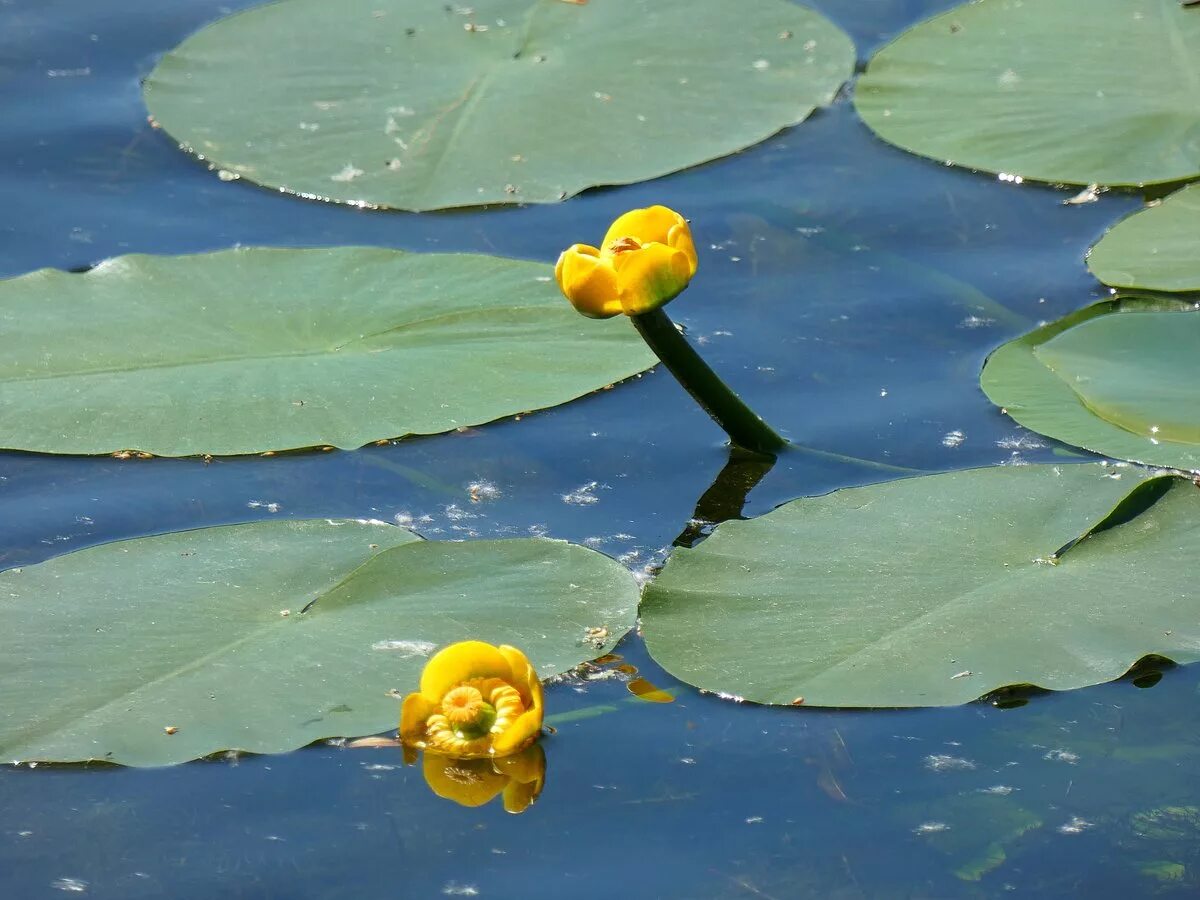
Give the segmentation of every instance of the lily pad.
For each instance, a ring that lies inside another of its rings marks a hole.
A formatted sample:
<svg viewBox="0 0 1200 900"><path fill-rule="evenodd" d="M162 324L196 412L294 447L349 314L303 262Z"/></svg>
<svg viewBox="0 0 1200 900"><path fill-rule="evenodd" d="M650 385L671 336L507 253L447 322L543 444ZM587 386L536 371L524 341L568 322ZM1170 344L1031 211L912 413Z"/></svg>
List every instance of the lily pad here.
<svg viewBox="0 0 1200 900"><path fill-rule="evenodd" d="M982 370L981 385L989 398L1025 427L1067 443L1117 458L1189 470L1200 470L1200 404L1196 386L1200 380L1200 310L1182 300L1131 297L1095 304L1010 342L993 353Z"/></svg>
<svg viewBox="0 0 1200 900"><path fill-rule="evenodd" d="M496 0L473 9L416 0L284 0L228 17L199 32L164 57L145 83L145 99L155 121L187 150L227 174L307 197L367 206L419 210L497 203L557 201L593 185L624 184L649 179L739 151L805 119L815 107L828 104L853 70L856 53L849 39L818 13L781 0L628 0L575 4L554 0Z"/></svg>
<svg viewBox="0 0 1200 900"><path fill-rule="evenodd" d="M1029 684L1059 691L1116 679L1141 658L1154 653L1182 663L1200 659L1200 595L1194 591L1193 554L1200 545L1200 491L1187 480L1168 476L1152 479L1130 467L1082 465L998 467L902 480L793 501L755 520L726 522L694 550L677 549L645 594L641 614L648 651L670 673L701 688L763 703L845 707L905 707L959 704L1008 686Z"/></svg>
<svg viewBox="0 0 1200 900"><path fill-rule="evenodd" d="M1052 183L1136 185L1194 178L1200 171L1200 11L1183 7L1177 0L1089 0L1084 18L1077 0L975 0L915 26L877 54L858 83L855 102L860 115L879 137L914 153L957 165Z"/></svg>
<svg viewBox="0 0 1200 900"><path fill-rule="evenodd" d="M301 520L218 527L106 544L0 574L0 760L107 761L136 766L165 765L231 749L263 753L288 751L321 738L372 733L396 727L400 706L389 690L413 690L429 652L451 641L474 638L523 648L543 677L555 675L610 649L634 621L639 589L627 569L598 553L559 541L535 539L428 543L399 527L353 521ZM587 637L604 628L604 640Z"/></svg>
<svg viewBox="0 0 1200 900"><path fill-rule="evenodd" d="M625 318L603 323L582 320L560 296L545 265L484 256L419 254L368 248L301 250L254 248L180 257L129 256L111 260L82 275L44 269L0 284L0 446L41 452L87 454L134 449L165 456L238 454L325 445L351 449L382 438L447 431L565 402L646 369L656 361Z"/></svg>
<svg viewBox="0 0 1200 900"><path fill-rule="evenodd" d="M1088 267L1097 278L1109 286L1167 291L1200 291L1200 254L1197 247L1197 236L1200 232L1200 182L1173 193L1159 204L1134 214L1116 225L1093 247L1088 257Z"/></svg>

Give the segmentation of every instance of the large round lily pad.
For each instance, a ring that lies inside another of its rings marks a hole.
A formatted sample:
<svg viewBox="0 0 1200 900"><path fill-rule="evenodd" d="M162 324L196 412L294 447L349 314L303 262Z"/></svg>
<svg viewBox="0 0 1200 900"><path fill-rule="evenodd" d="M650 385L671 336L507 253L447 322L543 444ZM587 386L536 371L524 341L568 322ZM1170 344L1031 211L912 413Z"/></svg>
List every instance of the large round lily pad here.
<svg viewBox="0 0 1200 900"><path fill-rule="evenodd" d="M1200 312L1190 303L1161 298L1129 298L1095 304L1001 346L988 360L981 375L981 386L990 399L1026 427L1055 439L1113 457L1188 470L1200 470Z"/></svg>
<svg viewBox="0 0 1200 900"><path fill-rule="evenodd" d="M862 117L881 138L917 154L963 166L1049 182L1085 184L1136 185L1192 178L1200 173L1200 11L1173 0L1089 0L1083 8L1077 0L975 0L915 26L877 54L858 83L855 103Z"/></svg>
<svg viewBox="0 0 1200 900"><path fill-rule="evenodd" d="M414 210L496 203L556 201L591 186L645 180L738 151L806 118L818 106L828 103L853 70L855 52L848 38L819 14L783 0L630 0L576 4L553 0L496 0L469 8L427 0L282 0L223 19L188 39L161 61L144 85L152 117L187 150L232 175L311 198Z"/></svg>
<svg viewBox="0 0 1200 900"><path fill-rule="evenodd" d="M254 248L182 257L129 256L109 261L82 275L44 269L0 284L0 446L53 453L98 453L135 449L159 455L236 454L324 445L354 448L382 438L447 431L570 400L648 368L656 361L625 318L603 323L585 321L560 297L548 266L484 256L416 254L365 248L298 250Z"/></svg>
<svg viewBox="0 0 1200 900"><path fill-rule="evenodd" d="M1173 193L1157 205L1134 214L1116 225L1093 247L1088 257L1088 267L1098 279L1111 286L1166 291L1200 291L1200 182Z"/></svg>
<svg viewBox="0 0 1200 900"><path fill-rule="evenodd" d="M1200 548L1200 491L1186 479L1165 477L1144 482L1136 469L1087 465L999 467L902 480L793 501L758 519L726 522L694 550L676 550L660 576L647 587L641 613L648 650L668 671L693 685L763 703L850 707L909 707L960 704L1005 686L1031 684L1059 691L1118 678L1143 656L1156 654L1182 662L1200 660L1200 594L1195 590L1194 555Z"/></svg>
<svg viewBox="0 0 1200 900"><path fill-rule="evenodd" d="M639 588L624 566L587 549L550 539L428 543L398 527L350 521L311 520L218 527L103 545L0 574L0 760L107 761L139 766L170 764L229 749L266 753L287 751L324 737L373 733L396 727L400 707L390 690L414 691L427 656L438 646L469 637L523 648L542 676L558 674L607 650L634 623Z"/></svg>

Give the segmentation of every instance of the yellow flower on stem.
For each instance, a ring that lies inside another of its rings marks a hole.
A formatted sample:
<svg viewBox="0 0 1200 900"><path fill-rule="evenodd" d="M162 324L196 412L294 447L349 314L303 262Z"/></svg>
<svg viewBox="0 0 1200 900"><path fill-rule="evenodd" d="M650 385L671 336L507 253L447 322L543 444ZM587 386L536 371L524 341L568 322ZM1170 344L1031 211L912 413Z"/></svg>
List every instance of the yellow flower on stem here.
<svg viewBox="0 0 1200 900"><path fill-rule="evenodd" d="M685 289L697 268L697 255L687 222L679 214L662 205L629 211L618 218L607 231L600 248L577 243L561 253L555 268L555 277L562 292L580 313L593 318L608 318L619 314L638 315L660 308Z"/></svg>
<svg viewBox="0 0 1200 900"><path fill-rule="evenodd" d="M419 692L405 696L402 708L399 735L404 745L462 759L502 757L517 753L535 740L543 724L543 697L541 684L531 664L520 650L504 645L497 647L476 640L452 644L431 657L422 673Z"/></svg>
<svg viewBox="0 0 1200 900"><path fill-rule="evenodd" d="M502 793L504 807L509 813L520 814L538 798L544 784L546 764L544 752L539 744L532 744L519 753L505 757L482 759L459 759L426 752L423 759L423 774L430 789L438 796L467 807L483 806Z"/></svg>

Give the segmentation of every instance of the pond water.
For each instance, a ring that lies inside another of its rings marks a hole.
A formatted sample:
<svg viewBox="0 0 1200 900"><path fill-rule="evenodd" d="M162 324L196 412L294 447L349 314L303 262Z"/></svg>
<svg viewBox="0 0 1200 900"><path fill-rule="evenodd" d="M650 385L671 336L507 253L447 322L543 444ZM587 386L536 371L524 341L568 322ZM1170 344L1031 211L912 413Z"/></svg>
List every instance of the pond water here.
<svg viewBox="0 0 1200 900"><path fill-rule="evenodd" d="M757 709L675 685L631 635L618 652L676 701L659 705L632 699L621 678L560 681L547 692L559 733L544 740L548 783L537 805L514 817L495 804L471 810L437 799L396 750L318 746L279 757L228 758L157 770L61 766L0 767L0 895L8 897L313 897L385 896L905 897L1194 895L1200 880L1200 742L1197 668L1173 668L1070 694L1031 696L1022 704L896 712ZM554 206L414 215L370 212L296 200L242 183L224 183L147 126L138 86L159 56L197 28L243 5L201 0L0 0L0 276L51 266L76 270L123 252L192 253L242 244L297 246L368 244L432 251L478 251L551 262L566 241L594 239L620 211L661 202L689 215L701 250L701 275L671 308L719 371L797 445L749 493L743 514L756 516L789 499L916 472L1084 457L1017 427L981 395L976 376L987 353L1008 338L1103 295L1081 262L1087 246L1141 199L1112 192L1091 205L1064 206L1065 191L1003 182L912 157L873 139L845 97L806 123L742 154L647 184L591 192ZM460 433L347 452L227 460L113 460L0 453L0 566L26 565L83 546L150 533L281 516L354 516L413 522L429 538L545 534L590 544L641 571L659 564L728 459L721 435L666 374L656 372L566 406ZM908 25L949 6L949 2L826 0L815 5L854 37L862 60ZM742 497L725 480L706 502L722 516L736 515ZM470 484L494 485L496 495L472 504Z"/></svg>

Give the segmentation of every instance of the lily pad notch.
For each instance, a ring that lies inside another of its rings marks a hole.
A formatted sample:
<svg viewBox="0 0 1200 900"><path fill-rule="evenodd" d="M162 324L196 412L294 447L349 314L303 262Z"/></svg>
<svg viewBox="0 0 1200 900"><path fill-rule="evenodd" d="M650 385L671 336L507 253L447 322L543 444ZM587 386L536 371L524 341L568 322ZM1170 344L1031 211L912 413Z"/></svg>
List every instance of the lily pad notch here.
<svg viewBox="0 0 1200 900"><path fill-rule="evenodd" d="M1131 466L1089 463L988 468L901 480L793 501L755 520L725 522L698 548L677 549L658 578L646 587L641 614L646 645L654 659L675 676L703 689L766 704L838 707L917 707L961 704L1017 684L1062 691L1113 680L1150 655L1182 663L1200 661L1200 593L1195 590L1192 563L1200 538L1200 490L1187 478L1153 475Z"/></svg>

